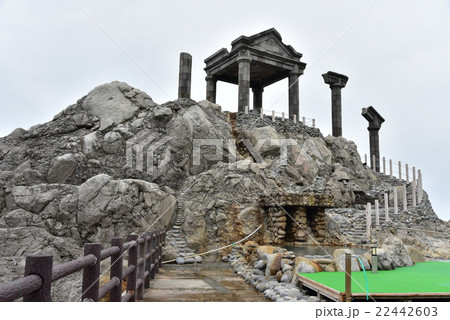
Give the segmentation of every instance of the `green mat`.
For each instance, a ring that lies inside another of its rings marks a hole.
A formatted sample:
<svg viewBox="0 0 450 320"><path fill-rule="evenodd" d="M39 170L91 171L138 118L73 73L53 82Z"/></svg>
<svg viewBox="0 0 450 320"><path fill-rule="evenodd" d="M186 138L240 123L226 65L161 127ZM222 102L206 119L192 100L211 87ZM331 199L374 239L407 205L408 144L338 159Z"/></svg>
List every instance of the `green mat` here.
<svg viewBox="0 0 450 320"><path fill-rule="evenodd" d="M388 271L379 271L374 275L371 271L367 271L368 284L370 293L425 293L450 292L450 263L429 261L431 262L418 263L410 267L403 267ZM341 292L345 292L345 272L321 272L319 273L300 273L300 275L325 285ZM357 293L366 293L365 280L363 271L358 272L352 272L352 292Z"/></svg>

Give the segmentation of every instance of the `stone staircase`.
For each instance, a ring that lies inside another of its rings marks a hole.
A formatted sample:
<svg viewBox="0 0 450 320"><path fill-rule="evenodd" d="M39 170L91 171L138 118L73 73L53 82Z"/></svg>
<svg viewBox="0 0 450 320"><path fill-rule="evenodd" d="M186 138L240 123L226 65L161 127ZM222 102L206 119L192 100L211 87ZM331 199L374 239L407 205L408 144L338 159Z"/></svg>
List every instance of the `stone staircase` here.
<svg viewBox="0 0 450 320"><path fill-rule="evenodd" d="M183 221L181 213L182 211L182 203L183 199L179 198L176 203L176 215L175 222L171 230L167 231L166 236L166 242L170 244L175 249L177 254L176 263L179 264L202 263L202 257L195 255L194 251L186 246L187 244L181 232L182 228Z"/></svg>

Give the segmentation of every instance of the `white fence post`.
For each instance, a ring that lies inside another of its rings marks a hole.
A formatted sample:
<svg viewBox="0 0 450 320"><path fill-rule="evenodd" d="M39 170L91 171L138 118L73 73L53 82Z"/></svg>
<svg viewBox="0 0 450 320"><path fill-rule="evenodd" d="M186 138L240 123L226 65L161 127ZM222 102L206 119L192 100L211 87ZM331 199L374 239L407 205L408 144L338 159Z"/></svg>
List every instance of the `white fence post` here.
<svg viewBox="0 0 450 320"><path fill-rule="evenodd" d="M248 114L249 110L249 108L246 104L245 108L244 106L245 114Z"/></svg>
<svg viewBox="0 0 450 320"><path fill-rule="evenodd" d="M405 211L409 210L407 208L407 199L406 184L404 184L403 187L403 210Z"/></svg>
<svg viewBox="0 0 450 320"><path fill-rule="evenodd" d="M393 168L392 159L390 159L389 162L390 178L392 178L393 174Z"/></svg>
<svg viewBox="0 0 450 320"><path fill-rule="evenodd" d="M312 119L312 127L315 128L316 126L315 119Z"/></svg>
<svg viewBox="0 0 450 320"><path fill-rule="evenodd" d="M264 113L264 111L262 107L260 110L260 118L263 119Z"/></svg>
<svg viewBox="0 0 450 320"><path fill-rule="evenodd" d="M409 183L409 168L408 164L405 164L406 176L406 182Z"/></svg>
<svg viewBox="0 0 450 320"><path fill-rule="evenodd" d="M296 123L297 123L297 117L295 113L293 116L293 122Z"/></svg>
<svg viewBox="0 0 450 320"><path fill-rule="evenodd" d="M422 201L423 195L423 186L422 173L420 169L418 171L418 203L419 205Z"/></svg>
<svg viewBox="0 0 450 320"><path fill-rule="evenodd" d="M386 160L384 156L383 159L383 175L386 175Z"/></svg>
<svg viewBox="0 0 450 320"><path fill-rule="evenodd" d="M370 240L371 226L371 203L367 203L366 210L366 234L368 239Z"/></svg>
<svg viewBox="0 0 450 320"><path fill-rule="evenodd" d="M376 226L379 226L380 225L379 214L379 200L375 200L375 216Z"/></svg>
<svg viewBox="0 0 450 320"><path fill-rule="evenodd" d="M276 121L275 120L275 112L276 111L272 110L272 122Z"/></svg>
<svg viewBox="0 0 450 320"><path fill-rule="evenodd" d="M401 180L402 178L402 170L401 161L398 161L398 179Z"/></svg>
<svg viewBox="0 0 450 320"><path fill-rule="evenodd" d="M385 210L385 220L386 222L389 221L389 201L388 194L386 191L384 194Z"/></svg>
<svg viewBox="0 0 450 320"><path fill-rule="evenodd" d="M376 168L376 158L374 154L372 157L372 161L371 166L373 170L374 171L376 172L377 171Z"/></svg>
<svg viewBox="0 0 450 320"><path fill-rule="evenodd" d="M282 120L284 123L285 119L285 114L286 113L282 112Z"/></svg>
<svg viewBox="0 0 450 320"><path fill-rule="evenodd" d="M416 207L417 206L416 197L416 182L414 179L411 184L412 188L412 203L413 207Z"/></svg>
<svg viewBox="0 0 450 320"><path fill-rule="evenodd" d="M393 188L394 204L394 213L397 214L398 214L398 190L396 186Z"/></svg>
<svg viewBox="0 0 450 320"><path fill-rule="evenodd" d="M364 157L364 164L365 162L367 166L368 161L367 158L367 154L365 154Z"/></svg>

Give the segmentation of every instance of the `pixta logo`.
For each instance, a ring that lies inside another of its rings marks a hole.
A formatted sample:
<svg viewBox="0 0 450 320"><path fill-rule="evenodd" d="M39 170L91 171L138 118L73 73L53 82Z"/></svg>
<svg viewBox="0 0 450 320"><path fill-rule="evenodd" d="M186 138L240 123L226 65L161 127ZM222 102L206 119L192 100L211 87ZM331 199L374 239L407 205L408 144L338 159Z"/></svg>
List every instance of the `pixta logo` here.
<svg viewBox="0 0 450 320"><path fill-rule="evenodd" d="M161 134L159 133L143 132L126 141L126 166L133 169L133 168L137 171L145 172L150 175L155 174L155 164L157 160L155 156L160 149L162 154L158 164L156 165L156 169L160 169L169 164L171 154L170 149L166 147L163 151L162 148L173 138L165 136L161 138Z"/></svg>

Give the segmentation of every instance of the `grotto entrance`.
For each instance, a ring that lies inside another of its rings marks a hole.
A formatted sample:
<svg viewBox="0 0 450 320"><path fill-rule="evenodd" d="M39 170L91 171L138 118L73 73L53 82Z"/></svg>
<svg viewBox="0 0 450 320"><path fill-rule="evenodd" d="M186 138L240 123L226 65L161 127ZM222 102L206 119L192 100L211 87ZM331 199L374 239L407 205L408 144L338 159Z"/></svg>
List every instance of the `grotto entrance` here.
<svg viewBox="0 0 450 320"><path fill-rule="evenodd" d="M264 213L264 242L269 244L284 245L299 245L308 243L321 242L325 241L325 208L333 206L333 196L328 194L315 194L309 193L307 194L285 194L273 196L264 196L260 198L260 205Z"/></svg>

